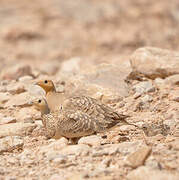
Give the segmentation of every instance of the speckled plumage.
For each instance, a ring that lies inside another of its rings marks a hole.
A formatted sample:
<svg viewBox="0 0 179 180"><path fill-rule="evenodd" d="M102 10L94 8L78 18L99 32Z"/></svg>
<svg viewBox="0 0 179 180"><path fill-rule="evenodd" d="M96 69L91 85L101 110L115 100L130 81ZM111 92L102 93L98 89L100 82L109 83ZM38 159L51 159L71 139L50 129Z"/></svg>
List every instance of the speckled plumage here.
<svg viewBox="0 0 179 180"><path fill-rule="evenodd" d="M73 138L85 136L93 134L98 132L102 132L107 130L116 125L117 123L122 122L125 124L127 123L124 119L127 117L123 115L121 117L120 115L113 111L108 107L102 104L96 103L94 106L95 99L84 97L73 97L75 98L70 98L66 100L64 106L58 108L60 109L52 112L46 111L48 108L47 102L43 99L40 101L45 104L43 106L43 110L40 108L42 115L42 120L43 124L45 127L47 132L46 136L50 138L52 138L52 137L56 139L61 137L62 136L69 138ZM84 107L92 103L91 108L90 110Z"/></svg>

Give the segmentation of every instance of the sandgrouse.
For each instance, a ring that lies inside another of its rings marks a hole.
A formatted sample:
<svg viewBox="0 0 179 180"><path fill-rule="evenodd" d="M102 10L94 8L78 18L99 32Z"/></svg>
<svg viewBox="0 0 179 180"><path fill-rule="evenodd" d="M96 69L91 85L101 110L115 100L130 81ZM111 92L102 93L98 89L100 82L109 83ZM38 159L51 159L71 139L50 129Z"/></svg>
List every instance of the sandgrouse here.
<svg viewBox="0 0 179 180"><path fill-rule="evenodd" d="M84 122L84 126L88 126L89 125L91 121L95 124L96 123L95 131L98 132L101 130L105 130L110 128L116 125L117 124L125 124L132 125L137 127L136 125L128 123L125 120L128 116L120 114L116 112L111 108L108 106L101 103L95 99L90 97L84 96L76 96L68 98L65 97L64 93L60 93L56 92L56 90L54 84L52 80L42 80L36 83L36 84L43 88L45 90L46 94L46 99L49 107L51 111L57 111L61 109L67 113L65 115L76 112L72 115L76 115L77 119L80 117Z"/></svg>
<svg viewBox="0 0 179 180"><path fill-rule="evenodd" d="M125 124L129 124L124 120L125 116L124 115L122 116L113 111L108 107L104 105L95 104L96 106L96 114L93 114L92 111L87 113L84 111L73 108L68 108L64 109L62 108L58 110L51 112L45 99L41 98L42 99L35 100L33 103L37 109L41 111L42 121L42 122L46 129L46 136L49 138L60 139L58 138L63 137L70 138L72 141L76 138L93 134L105 131L111 128L116 124L121 122ZM87 102L95 102L95 100L90 98L85 97ZM69 103L76 99L73 99L75 98L69 100Z"/></svg>

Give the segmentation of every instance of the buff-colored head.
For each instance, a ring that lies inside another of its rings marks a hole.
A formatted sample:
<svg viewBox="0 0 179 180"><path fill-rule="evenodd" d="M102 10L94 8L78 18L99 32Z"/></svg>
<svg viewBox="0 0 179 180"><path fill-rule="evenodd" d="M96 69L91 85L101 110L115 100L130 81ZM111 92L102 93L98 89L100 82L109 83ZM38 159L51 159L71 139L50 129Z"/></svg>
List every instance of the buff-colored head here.
<svg viewBox="0 0 179 180"><path fill-rule="evenodd" d="M54 84L52 80L41 80L37 82L36 85L37 85L44 89L47 95L48 92L56 92L56 90Z"/></svg>
<svg viewBox="0 0 179 180"><path fill-rule="evenodd" d="M44 98L40 98L35 100L32 102L32 103L37 110L41 110L39 111L43 114L41 115L46 114L50 113L50 111L47 103L45 99Z"/></svg>

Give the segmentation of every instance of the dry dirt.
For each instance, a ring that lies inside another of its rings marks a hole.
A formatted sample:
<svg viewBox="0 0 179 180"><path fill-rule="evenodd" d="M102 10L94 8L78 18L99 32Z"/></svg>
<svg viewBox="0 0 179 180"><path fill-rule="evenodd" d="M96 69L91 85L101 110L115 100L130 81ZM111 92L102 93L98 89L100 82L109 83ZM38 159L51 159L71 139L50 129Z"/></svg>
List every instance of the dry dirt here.
<svg viewBox="0 0 179 180"><path fill-rule="evenodd" d="M179 179L179 70L179 54L163 50L164 49L179 51L179 2L175 0L150 0L127 0L123 1L115 0L38 0L34 1L10 0L0 0L0 95L0 180L32 179L67 180L99 179L104 180L121 179L138 180ZM129 115L128 121L141 127L145 124L144 132L132 126L117 126L114 130L89 137L83 137L77 145L68 145L67 139L53 140L48 140L43 136L44 132L40 118L40 113L28 103L34 98L44 95L43 91L33 84L39 79L45 78L53 79L59 91L80 95L88 95L98 99L112 107L118 112ZM146 56L137 52L132 56L135 50L145 46L162 48L160 50L144 48L144 52L152 51L149 59L153 64L143 62ZM144 63L139 67L138 62ZM157 61L154 66L153 59ZM163 61L166 55L168 59Z"/></svg>

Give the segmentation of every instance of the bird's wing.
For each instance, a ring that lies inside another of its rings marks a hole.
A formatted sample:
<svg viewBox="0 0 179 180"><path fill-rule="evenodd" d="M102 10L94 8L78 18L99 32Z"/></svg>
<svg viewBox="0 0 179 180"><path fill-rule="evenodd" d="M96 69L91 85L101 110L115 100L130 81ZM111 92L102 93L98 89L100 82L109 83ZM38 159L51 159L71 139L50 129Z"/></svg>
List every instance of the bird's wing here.
<svg viewBox="0 0 179 180"><path fill-rule="evenodd" d="M118 123L120 122L126 124L130 124L125 121L125 120L128 116L120 114L116 112L111 108L110 107L99 102L95 99L90 97L81 96L79 97L73 97L66 100L63 105L64 109L74 110L77 111L79 110L87 114L96 119L98 119L98 122L107 126L113 126Z"/></svg>
<svg viewBox="0 0 179 180"><path fill-rule="evenodd" d="M75 137L79 137L89 135L98 132L100 127L103 128L98 121L89 115L81 111L66 111L62 113L59 118L60 120L58 123L58 128L62 133L65 136L70 138Z"/></svg>

